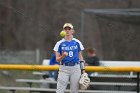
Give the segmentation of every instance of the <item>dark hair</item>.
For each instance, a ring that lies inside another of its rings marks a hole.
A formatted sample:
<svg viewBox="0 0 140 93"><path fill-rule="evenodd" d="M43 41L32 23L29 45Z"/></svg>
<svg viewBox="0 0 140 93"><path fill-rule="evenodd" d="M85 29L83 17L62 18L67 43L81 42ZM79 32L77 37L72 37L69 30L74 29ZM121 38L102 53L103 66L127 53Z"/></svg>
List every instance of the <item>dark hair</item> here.
<svg viewBox="0 0 140 93"><path fill-rule="evenodd" d="M90 54L96 53L96 49L94 48L87 48L86 51L88 53L92 53Z"/></svg>

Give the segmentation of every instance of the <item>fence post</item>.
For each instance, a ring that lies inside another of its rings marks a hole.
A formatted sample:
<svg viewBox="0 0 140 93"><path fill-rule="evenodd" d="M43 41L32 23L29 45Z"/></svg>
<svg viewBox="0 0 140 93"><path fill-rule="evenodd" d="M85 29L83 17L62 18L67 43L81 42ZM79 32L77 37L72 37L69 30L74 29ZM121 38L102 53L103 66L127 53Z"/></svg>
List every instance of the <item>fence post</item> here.
<svg viewBox="0 0 140 93"><path fill-rule="evenodd" d="M40 50L38 49L36 49L36 64L39 64L40 58Z"/></svg>
<svg viewBox="0 0 140 93"><path fill-rule="evenodd" d="M137 72L137 93L139 93L139 82L140 84L139 77L139 72Z"/></svg>

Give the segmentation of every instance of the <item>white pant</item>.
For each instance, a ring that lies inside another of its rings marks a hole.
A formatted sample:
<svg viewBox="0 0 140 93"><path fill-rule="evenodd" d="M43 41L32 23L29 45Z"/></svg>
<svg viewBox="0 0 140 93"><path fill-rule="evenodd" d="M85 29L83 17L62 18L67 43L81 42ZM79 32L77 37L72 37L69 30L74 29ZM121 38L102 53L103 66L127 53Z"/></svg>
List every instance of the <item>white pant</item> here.
<svg viewBox="0 0 140 93"><path fill-rule="evenodd" d="M58 78L57 82L58 80L57 85L57 89L56 93L64 93L64 92L66 89L68 81L70 80L70 93L78 93L79 85L79 81L81 74L80 65L78 64L74 66L68 66L60 65Z"/></svg>

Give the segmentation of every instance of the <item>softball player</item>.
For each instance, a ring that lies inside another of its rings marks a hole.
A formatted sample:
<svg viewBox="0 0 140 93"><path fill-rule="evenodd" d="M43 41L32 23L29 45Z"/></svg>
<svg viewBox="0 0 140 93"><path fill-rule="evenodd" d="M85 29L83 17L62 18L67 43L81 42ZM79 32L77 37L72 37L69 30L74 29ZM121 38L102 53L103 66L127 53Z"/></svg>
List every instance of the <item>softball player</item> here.
<svg viewBox="0 0 140 93"><path fill-rule="evenodd" d="M66 89L68 81L70 80L70 93L78 93L79 85L79 80L81 75L81 71L79 61L83 60L82 52L80 51L84 50L84 48L80 41L78 39L74 38L73 39L74 28L73 30L73 25L70 23L65 23L63 27L63 29L66 33L66 36L61 40L57 42L54 48L55 54L56 54L56 58L57 62L60 62L59 73L57 83L57 89L56 93L64 93L64 92Z"/></svg>

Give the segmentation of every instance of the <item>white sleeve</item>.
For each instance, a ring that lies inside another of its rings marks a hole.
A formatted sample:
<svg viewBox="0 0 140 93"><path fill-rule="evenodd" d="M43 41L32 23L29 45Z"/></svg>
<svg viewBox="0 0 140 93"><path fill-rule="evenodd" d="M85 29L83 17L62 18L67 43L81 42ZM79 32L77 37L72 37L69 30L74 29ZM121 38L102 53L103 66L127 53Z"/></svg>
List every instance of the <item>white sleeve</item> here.
<svg viewBox="0 0 140 93"><path fill-rule="evenodd" d="M79 40L80 49L83 50L84 50L84 48L81 42Z"/></svg>
<svg viewBox="0 0 140 93"><path fill-rule="evenodd" d="M53 50L55 51L59 51L58 50L60 43L57 42L56 45L55 45Z"/></svg>
<svg viewBox="0 0 140 93"><path fill-rule="evenodd" d="M82 41L77 40L79 39L74 38L75 41L79 43L80 51L83 50L84 50L84 48L81 42Z"/></svg>
<svg viewBox="0 0 140 93"><path fill-rule="evenodd" d="M63 39L59 41L58 41L54 47L54 49L52 50L59 52L60 52L59 49L60 51L59 47L60 49L60 44L65 40Z"/></svg>

